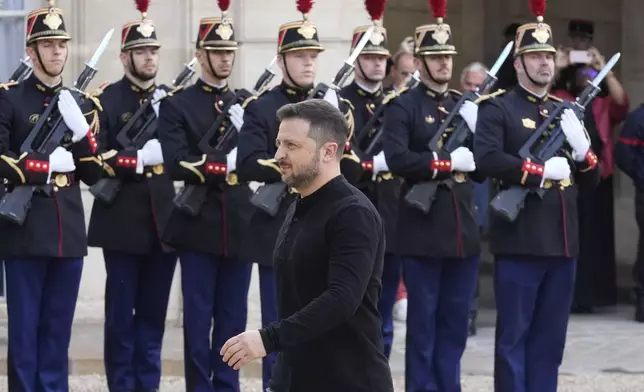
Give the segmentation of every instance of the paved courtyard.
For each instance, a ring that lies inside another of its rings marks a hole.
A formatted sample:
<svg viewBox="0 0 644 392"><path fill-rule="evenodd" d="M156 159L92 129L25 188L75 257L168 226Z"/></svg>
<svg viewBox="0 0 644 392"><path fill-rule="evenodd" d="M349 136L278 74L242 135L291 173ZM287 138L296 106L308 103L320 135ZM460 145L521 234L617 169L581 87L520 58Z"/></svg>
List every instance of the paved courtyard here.
<svg viewBox="0 0 644 392"><path fill-rule="evenodd" d="M644 325L631 321L632 311L628 306L606 309L595 315L571 317L564 363L561 369L560 391L581 392L644 392ZM79 320L75 325L70 353L72 362L71 392L107 391L102 375L102 327L100 322ZM492 391L492 379L495 311L488 309L480 311L478 336L470 339L462 362L463 392ZM163 352L164 364L164 378L161 391L183 391L182 335L180 324L168 322ZM398 391L403 391L405 323L397 323L391 365ZM260 368L258 363L253 363L241 373L245 392L259 392L261 388L259 378ZM249 328L256 328L260 323L257 279L254 275L249 296ZM6 339L0 339L0 374L6 372ZM3 376L0 380L0 391L6 390L6 380ZM0 328L0 336L6 335L6 327ZM96 303L95 308L100 312L101 306Z"/></svg>

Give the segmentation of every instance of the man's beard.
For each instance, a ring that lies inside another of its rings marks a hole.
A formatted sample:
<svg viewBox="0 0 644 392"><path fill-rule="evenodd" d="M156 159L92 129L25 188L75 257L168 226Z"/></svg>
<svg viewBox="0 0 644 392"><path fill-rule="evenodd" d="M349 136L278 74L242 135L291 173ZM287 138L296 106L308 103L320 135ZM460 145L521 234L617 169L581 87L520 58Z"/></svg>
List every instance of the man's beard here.
<svg viewBox="0 0 644 392"><path fill-rule="evenodd" d="M145 82L152 80L156 77L157 72L156 70L152 72L139 71L134 65L131 65L130 69L133 76L142 81Z"/></svg>
<svg viewBox="0 0 644 392"><path fill-rule="evenodd" d="M291 166L292 173L290 177L284 179L284 182L291 187L296 188L294 189L305 187L309 185L316 179L319 174L319 154L316 154L312 159L307 165L302 167L299 173L295 173L294 166Z"/></svg>

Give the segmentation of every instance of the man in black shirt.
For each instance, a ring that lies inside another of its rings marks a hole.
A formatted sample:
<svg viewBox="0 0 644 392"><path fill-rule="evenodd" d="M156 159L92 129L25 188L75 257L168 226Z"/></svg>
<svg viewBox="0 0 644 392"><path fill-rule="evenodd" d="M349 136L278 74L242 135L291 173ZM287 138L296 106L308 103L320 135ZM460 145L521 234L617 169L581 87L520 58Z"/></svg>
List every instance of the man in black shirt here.
<svg viewBox="0 0 644 392"><path fill-rule="evenodd" d="M270 387L274 392L317 391L333 391L370 392L393 391L390 371L384 355L379 313L377 309L385 249L383 224L376 209L366 196L348 183L340 173L340 161L349 132L344 116L332 105L322 100L310 100L285 106L276 113L281 122L276 141L277 149L275 157L282 172L282 180L299 191L299 196L291 205L278 235L273 257L277 283L277 298L279 322L257 331L249 331L231 338L222 349L223 360L236 369L271 352L281 351Z"/></svg>

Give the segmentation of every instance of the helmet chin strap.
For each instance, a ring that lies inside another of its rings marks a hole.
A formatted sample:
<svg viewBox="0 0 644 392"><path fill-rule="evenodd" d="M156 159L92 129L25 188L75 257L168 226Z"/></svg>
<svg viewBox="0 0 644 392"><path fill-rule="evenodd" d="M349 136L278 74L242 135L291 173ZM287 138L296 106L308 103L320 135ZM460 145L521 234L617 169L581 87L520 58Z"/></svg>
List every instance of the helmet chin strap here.
<svg viewBox="0 0 644 392"><path fill-rule="evenodd" d="M133 56L133 50L130 50L129 53L130 62L129 67L128 66L130 72L135 78L143 81L147 81L153 79L153 76L152 78L148 78L142 75L136 68Z"/></svg>
<svg viewBox="0 0 644 392"><path fill-rule="evenodd" d="M426 61L425 57L424 56L420 58L422 58L422 62L425 70L429 79L433 82L438 85L442 84L434 78L431 73Z"/></svg>
<svg viewBox="0 0 644 392"><path fill-rule="evenodd" d="M286 75L290 81L294 86L295 88L300 90L303 91L307 90L313 87L312 85L307 86L303 86L297 83L293 77L292 77L288 68L286 57L286 53L283 53L282 56L284 68Z"/></svg>
<svg viewBox="0 0 644 392"><path fill-rule="evenodd" d="M525 74L530 81L536 86L543 87L547 86L547 84L540 83L533 79L530 75L527 69L524 58L523 54L521 55L520 56L520 60Z"/></svg>
<svg viewBox="0 0 644 392"><path fill-rule="evenodd" d="M63 67L59 73L55 74L49 71L46 67L43 62L37 45L34 45L34 48L36 55L37 60L41 67L44 73L51 77L57 77L61 75L63 71L64 67L63 65ZM65 60L63 64L66 64L67 57Z"/></svg>
<svg viewBox="0 0 644 392"><path fill-rule="evenodd" d="M360 58L359 56L356 60L357 64L361 74L365 81L369 83L376 84L380 83L380 81L373 79L368 77L366 73L365 73L361 64Z"/></svg>

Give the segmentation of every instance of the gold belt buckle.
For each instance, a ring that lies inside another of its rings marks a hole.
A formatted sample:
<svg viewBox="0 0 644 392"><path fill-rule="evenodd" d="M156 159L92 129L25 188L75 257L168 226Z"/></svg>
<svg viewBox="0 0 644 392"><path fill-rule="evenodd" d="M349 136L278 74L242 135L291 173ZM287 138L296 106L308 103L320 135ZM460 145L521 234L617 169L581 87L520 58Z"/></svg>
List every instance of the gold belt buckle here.
<svg viewBox="0 0 644 392"><path fill-rule="evenodd" d="M226 177L226 181L228 185L232 186L237 185L239 185L238 176L234 173L229 173Z"/></svg>
<svg viewBox="0 0 644 392"><path fill-rule="evenodd" d="M460 172L456 172L455 174L454 172L454 179L456 183L464 183L466 182L466 178L465 174Z"/></svg>
<svg viewBox="0 0 644 392"><path fill-rule="evenodd" d="M64 174L57 174L54 179L54 182L56 186L61 187L65 187L69 185L69 183L68 176Z"/></svg>
<svg viewBox="0 0 644 392"><path fill-rule="evenodd" d="M157 164L152 167L152 171L157 175L161 175L164 174L165 170L164 169L164 165L162 164Z"/></svg>

